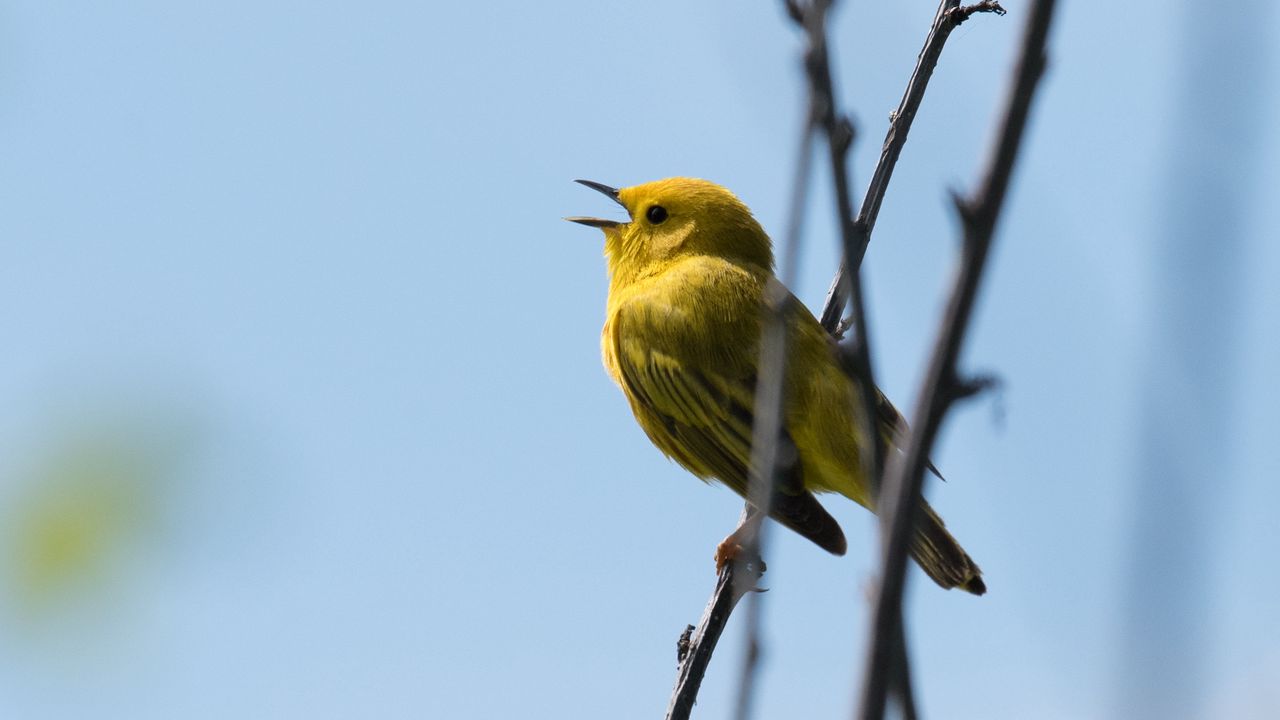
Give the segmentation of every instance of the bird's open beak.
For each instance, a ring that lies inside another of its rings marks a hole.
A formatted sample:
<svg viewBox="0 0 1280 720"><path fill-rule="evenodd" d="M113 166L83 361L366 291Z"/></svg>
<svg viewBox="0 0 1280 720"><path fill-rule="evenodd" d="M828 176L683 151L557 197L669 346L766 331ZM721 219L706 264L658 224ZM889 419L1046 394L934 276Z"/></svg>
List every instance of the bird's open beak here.
<svg viewBox="0 0 1280 720"><path fill-rule="evenodd" d="M593 227L604 228L615 228L624 223L618 221L589 217L566 217L565 220ZM619 191L612 187L593 181L578 179L576 182L606 195L626 209L619 197Z"/></svg>

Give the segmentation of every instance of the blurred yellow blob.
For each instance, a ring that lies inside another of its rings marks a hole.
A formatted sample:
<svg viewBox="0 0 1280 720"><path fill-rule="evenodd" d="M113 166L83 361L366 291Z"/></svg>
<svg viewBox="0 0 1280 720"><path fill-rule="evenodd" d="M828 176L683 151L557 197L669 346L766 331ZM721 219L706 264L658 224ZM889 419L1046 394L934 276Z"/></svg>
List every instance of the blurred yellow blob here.
<svg viewBox="0 0 1280 720"><path fill-rule="evenodd" d="M53 451L43 467L33 474L10 508L5 541L9 548L10 585L21 610L32 611L89 598L117 573L122 562L137 546L154 515L157 467L156 455L139 442L104 434L73 439Z"/></svg>

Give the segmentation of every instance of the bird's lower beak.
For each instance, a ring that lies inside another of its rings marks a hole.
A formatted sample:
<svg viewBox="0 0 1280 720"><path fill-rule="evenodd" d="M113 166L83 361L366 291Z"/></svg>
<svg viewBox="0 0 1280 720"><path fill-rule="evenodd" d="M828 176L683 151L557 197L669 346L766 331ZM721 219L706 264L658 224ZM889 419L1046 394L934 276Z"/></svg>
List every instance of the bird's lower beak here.
<svg viewBox="0 0 1280 720"><path fill-rule="evenodd" d="M589 217L566 217L565 220L597 228L615 228L625 223L618 221ZM576 182L604 194L626 209L619 197L619 191L612 187L593 181L578 179Z"/></svg>

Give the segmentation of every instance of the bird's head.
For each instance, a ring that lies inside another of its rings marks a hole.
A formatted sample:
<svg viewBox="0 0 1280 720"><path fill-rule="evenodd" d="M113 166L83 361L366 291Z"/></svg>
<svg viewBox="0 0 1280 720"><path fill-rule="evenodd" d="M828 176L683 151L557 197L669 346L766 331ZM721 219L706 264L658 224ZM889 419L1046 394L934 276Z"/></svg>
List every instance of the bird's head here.
<svg viewBox="0 0 1280 720"><path fill-rule="evenodd" d="M673 260L687 256L713 256L748 266L754 271L772 271L773 257L769 238L746 206L726 188L705 180L677 177L647 183L618 190L592 181L576 181L611 197L627 211L630 219L622 221L585 217L571 217L566 220L603 229L606 239L605 250L611 277L635 277L657 271Z"/></svg>

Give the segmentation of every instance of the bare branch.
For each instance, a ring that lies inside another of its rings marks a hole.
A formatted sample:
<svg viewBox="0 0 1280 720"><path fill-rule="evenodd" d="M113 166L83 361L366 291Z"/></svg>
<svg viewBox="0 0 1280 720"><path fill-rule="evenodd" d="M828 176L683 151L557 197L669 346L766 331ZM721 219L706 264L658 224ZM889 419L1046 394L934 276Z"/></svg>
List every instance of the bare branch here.
<svg viewBox="0 0 1280 720"><path fill-rule="evenodd" d="M785 314L789 296L784 284L775 280L765 287L764 314L756 388L748 493L742 516L742 524L755 513L767 518L777 482L781 431L786 353ZM669 705L668 718L687 718L697 696L706 666L725 623L741 597L753 589L763 567L761 548L766 525L762 522L757 529L741 536L743 548L738 559L722 570L702 622L689 641L687 658L682 663ZM781 265L785 282L790 282L797 266L805 201L809 180L815 126L814 113L810 110L804 120ZM737 707L738 717L745 717L749 712L753 679L759 655L759 614L756 600L748 603L747 635L748 651L744 658ZM760 572L753 571L751 566L759 564Z"/></svg>
<svg viewBox="0 0 1280 720"><path fill-rule="evenodd" d="M982 0L984 1L970 5L957 8L948 13L955 26L959 26L972 15L977 13L990 12L1000 16L1006 15L1006 11L999 3L994 0Z"/></svg>
<svg viewBox="0 0 1280 720"><path fill-rule="evenodd" d="M854 378L860 391L856 413L860 454L864 474L874 494L879 495L885 460L885 446L881 443L876 418L877 389L870 351L870 334L861 279L861 264L888 183L931 75L949 32L975 12L989 11L1004 12L995 1L962 8L956 2L942 0L907 90L893 119L858 218L854 220L849 188L847 157L853 138L853 126L838 110L829 63L828 43L824 26L825 12L813 12L801 15L810 37L808 64L813 97L822 113L820 120L828 140L830 162L835 191L837 218L844 257L828 295L821 322L838 339L849 326L840 320L847 298L852 310L851 321L856 333L855 343L847 357L846 371ZM907 649L899 626L887 678L889 686L899 698L905 717L914 718L915 712Z"/></svg>
<svg viewBox="0 0 1280 720"><path fill-rule="evenodd" d="M958 395L957 362L988 253L1023 134L1034 93L1046 63L1045 46L1055 0L1036 0L1025 25L1021 48L994 145L987 161L980 186L974 198L960 203L965 242L960 265L913 418L913 429L904 454L891 459L879 499L882 545L882 573L876 590L872 630L860 711L862 720L880 720L884 715L893 647L901 638L901 607L909 536L915 520L928 457L945 412Z"/></svg>
<svg viewBox="0 0 1280 720"><path fill-rule="evenodd" d="M687 628L678 645L679 670L675 688L666 713L667 720L687 720L690 716L701 683L715 648L733 609L744 594L752 589L765 570L763 562L757 560L752 563L728 563L720 574L715 589L696 628Z"/></svg>
<svg viewBox="0 0 1280 720"><path fill-rule="evenodd" d="M778 483L779 471L779 443L783 431L782 422L784 381L786 369L786 332L785 319L791 298L787 286L794 284L794 275L797 269L805 202L810 174L816 113L812 100L801 135L780 269L783 273L783 281L771 280L764 289L764 319L757 376L748 495L743 517L757 510L762 518L767 518ZM756 670L760 653L758 600L754 595L747 603L746 651L741 671L735 717L744 720L749 717ZM761 557L767 523L761 522L755 531L745 534L742 553L747 558Z"/></svg>
<svg viewBox="0 0 1280 720"><path fill-rule="evenodd" d="M839 112L834 89L829 57L830 42L825 29L826 3L815 3L803 18L809 41L806 66L809 74L813 109L828 141L829 159L835 191L835 207L845 261L840 266L848 266L847 259L859 253L859 236L854 224L848 165L848 155L854 136L853 124ZM876 430L876 401L874 377L869 345L869 331L860 271L845 274L852 306L852 320L857 339L851 359L851 374L861 390L857 412L858 434L863 471L873 487L878 486L882 468L884 448ZM839 328L838 323L828 330L834 336Z"/></svg>
<svg viewBox="0 0 1280 720"><path fill-rule="evenodd" d="M821 318L822 325L830 331L834 331L849 297L848 268L859 268L868 245L891 177L934 70L951 31L975 13L984 12L1005 13L996 2L982 2L961 8L959 0L942 0L902 99L890 118L890 123L879 158L857 217L853 223L853 248L832 281Z"/></svg>

